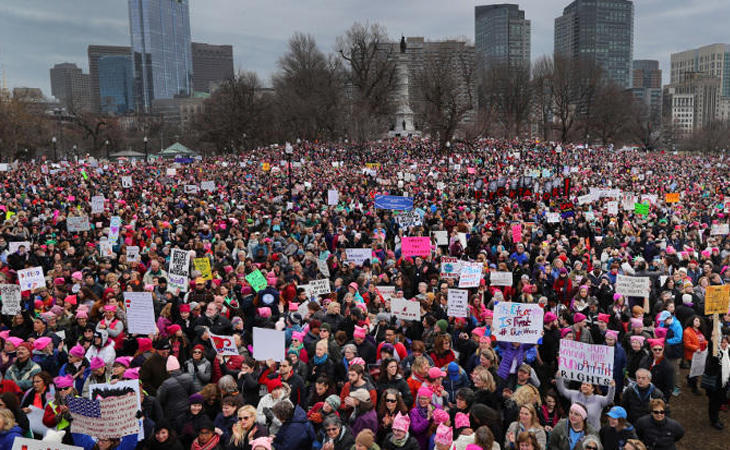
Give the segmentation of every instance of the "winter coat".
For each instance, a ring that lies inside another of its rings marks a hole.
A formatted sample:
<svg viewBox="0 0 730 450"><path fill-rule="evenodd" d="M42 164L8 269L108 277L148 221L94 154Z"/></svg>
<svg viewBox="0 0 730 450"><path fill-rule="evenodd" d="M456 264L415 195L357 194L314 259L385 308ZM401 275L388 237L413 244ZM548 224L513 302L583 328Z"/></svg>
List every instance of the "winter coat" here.
<svg viewBox="0 0 730 450"><path fill-rule="evenodd" d="M672 360L681 358L683 353L683 332L682 327L678 319L674 317L671 324L669 325L666 337L666 345L664 353L667 359L672 359Z"/></svg>
<svg viewBox="0 0 730 450"><path fill-rule="evenodd" d="M4 377L8 380L14 381L20 389L24 391L32 387L32 380L33 376L41 371L41 367L30 359L29 359L22 365L17 359L7 370Z"/></svg>
<svg viewBox="0 0 730 450"><path fill-rule="evenodd" d="M691 326L685 329L683 333L684 355L685 360L691 361L694 353L697 351L701 351L707 348L707 341L701 331L697 331Z"/></svg>
<svg viewBox="0 0 730 450"><path fill-rule="evenodd" d="M21 428L17 425L14 425L9 431L0 431L0 449L11 449L16 437L23 437Z"/></svg>
<svg viewBox="0 0 730 450"><path fill-rule="evenodd" d="M350 428L354 437L361 431L365 429L370 429L373 433L377 433L379 423L378 422L378 418L375 409L371 409L364 413L357 415L351 422Z"/></svg>
<svg viewBox="0 0 730 450"><path fill-rule="evenodd" d="M190 374L191 374L196 393L202 389L202 388L210 382L212 371L211 362L204 358L195 362L192 358L185 361L185 371Z"/></svg>
<svg viewBox="0 0 730 450"><path fill-rule="evenodd" d="M501 351L501 361L497 373L501 379L505 380L509 377L511 368L513 367L518 368L524 361L526 356L526 352L534 346L531 344L521 344L516 348L510 343L499 342L498 344ZM517 361L513 366L513 360Z"/></svg>
<svg viewBox="0 0 730 450"><path fill-rule="evenodd" d="M652 399L664 399L664 393L651 383L647 389L640 390L636 384L626 388L622 395L622 405L627 412L627 420L631 423L635 423L641 417L649 413L649 401Z"/></svg>
<svg viewBox="0 0 730 450"><path fill-rule="evenodd" d="M355 444L354 432L351 432L346 426L342 426L340 433L335 440L327 438L323 441L323 444L329 441L333 441L334 446L334 450L350 450Z"/></svg>
<svg viewBox="0 0 730 450"><path fill-rule="evenodd" d="M399 447L395 446L392 442L392 433L386 437L386 438L382 446L382 450L421 450L419 443L413 436L409 436L403 446Z"/></svg>
<svg viewBox="0 0 730 450"><path fill-rule="evenodd" d="M661 421L656 421L651 415L647 415L636 421L636 428L639 439L649 448L655 450L672 450L676 449L675 443L681 439L684 435L685 431L681 425L676 421L670 418L666 418Z"/></svg>
<svg viewBox="0 0 730 450"><path fill-rule="evenodd" d="M567 418L565 418L560 420L552 432L550 436L549 448L552 450L571 450L570 443L570 438L569 423ZM573 449L574 450L583 450L583 443L586 435L592 435L598 438L598 433L594 427L586 421L584 430L585 432L584 437L579 440Z"/></svg>
<svg viewBox="0 0 730 450"><path fill-rule="evenodd" d="M78 393L82 391L85 380L89 376L91 372L88 361L84 359L79 366L84 368L82 375L75 379L74 386ZM60 368L58 375L62 377L68 375L73 376L80 368L78 369L70 363L66 363Z"/></svg>
<svg viewBox="0 0 730 450"><path fill-rule="evenodd" d="M99 357L104 361L109 371L116 357L116 352L113 343L108 341L108 333L105 329L96 331L101 334L101 346L99 347L92 344L87 350L85 356L87 360L91 361L95 357Z"/></svg>
<svg viewBox="0 0 730 450"><path fill-rule="evenodd" d="M193 381L192 375L177 370L172 372L172 376L162 383L157 391L156 397L162 408L165 416L176 428L179 433L183 425L180 421L185 415L189 408L188 397L196 392Z"/></svg>
<svg viewBox="0 0 730 450"><path fill-rule="evenodd" d="M662 391L665 403L669 403L674 386L674 370L672 365L667 358L663 358L659 363L655 364L652 356L651 355L644 359L641 365L644 368L650 370L652 377L651 379L653 384Z"/></svg>
<svg viewBox="0 0 730 450"><path fill-rule="evenodd" d="M312 424L306 419L306 414L302 408L296 405L293 415L289 420L282 424L273 442L273 448L280 450L311 450L311 448L316 436Z"/></svg>
<svg viewBox="0 0 730 450"><path fill-rule="evenodd" d="M534 434L541 448L546 448L547 440L547 436L545 431L540 427L534 428L524 429L519 422L515 421L510 424L505 435L506 436L511 432L514 436L515 442L520 432L526 431ZM511 448L511 443L505 437L504 448L507 449Z"/></svg>
<svg viewBox="0 0 730 450"><path fill-rule="evenodd" d="M625 427L620 431L618 431L609 425L605 425L599 432L601 442L602 442L604 450L621 450L624 448L625 444L628 439L637 439L636 429L629 423L626 423Z"/></svg>
<svg viewBox="0 0 730 450"><path fill-rule="evenodd" d="M386 389L394 389L401 393L404 402L408 407L412 406L414 398L413 397L409 386L407 382L399 375L397 375L396 378L389 380L385 382L379 382L377 388L378 399Z"/></svg>
<svg viewBox="0 0 730 450"><path fill-rule="evenodd" d="M409 412L410 420L410 430L411 436L417 440L421 449L426 449L429 438L428 431L433 419L428 419L422 412L418 406L416 406Z"/></svg>
<svg viewBox="0 0 730 450"><path fill-rule="evenodd" d="M451 404L456 402L456 393L462 388L466 387L470 387L470 382L469 378L467 374L464 370L460 368L459 374L453 380L450 374L443 378L442 383L445 390L448 394L448 400Z"/></svg>
<svg viewBox="0 0 730 450"><path fill-rule="evenodd" d="M154 353L143 363L139 372L140 381L143 383L143 387L148 394L155 396L162 382L169 377L166 367L166 359L161 357L158 353Z"/></svg>
<svg viewBox="0 0 730 450"><path fill-rule="evenodd" d="M214 426L219 429L223 431L220 441L222 443L228 443L232 436L232 428L234 424L238 421L238 417L235 412L231 416L225 417L221 411L216 417L214 421Z"/></svg>
<svg viewBox="0 0 730 450"><path fill-rule="evenodd" d="M625 376L624 371L627 365L627 357L626 353L624 349L620 343L616 342L614 346L614 364L613 377L616 385L615 387L615 391L620 393L623 389Z"/></svg>

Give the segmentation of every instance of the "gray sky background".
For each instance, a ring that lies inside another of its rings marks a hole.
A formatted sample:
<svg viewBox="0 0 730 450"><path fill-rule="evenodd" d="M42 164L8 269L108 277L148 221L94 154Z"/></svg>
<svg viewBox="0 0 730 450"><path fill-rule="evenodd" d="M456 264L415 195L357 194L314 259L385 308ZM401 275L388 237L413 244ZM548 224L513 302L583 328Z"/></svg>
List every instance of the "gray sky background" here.
<svg viewBox="0 0 730 450"><path fill-rule="evenodd" d="M474 39L474 5L491 3L463 0L191 0L191 28L193 41L233 45L235 69L256 71L268 85L270 75L276 71L278 58L285 52L288 39L295 30L313 34L323 52L333 52L335 40L355 21L379 22L385 26L393 39L405 36L423 36L427 39L461 38ZM8 87L41 87L46 95L50 95L49 69L56 63L72 61L88 73L87 48L89 44L112 45L130 45L127 0L0 0L0 65L5 65ZM670 53L717 42L730 42L730 3L726 0L635 0L634 59L658 59L667 83ZM532 23L532 59L552 53L554 20L570 0L523 0L518 3Z"/></svg>

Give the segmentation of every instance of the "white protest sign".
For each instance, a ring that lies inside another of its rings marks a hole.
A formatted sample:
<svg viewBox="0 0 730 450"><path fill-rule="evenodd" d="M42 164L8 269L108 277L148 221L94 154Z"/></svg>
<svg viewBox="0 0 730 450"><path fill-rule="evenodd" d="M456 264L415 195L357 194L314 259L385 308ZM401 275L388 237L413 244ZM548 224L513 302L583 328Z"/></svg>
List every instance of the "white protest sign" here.
<svg viewBox="0 0 730 450"><path fill-rule="evenodd" d="M104 204L105 200L104 196L95 196L91 198L91 213L94 214L100 214L104 212Z"/></svg>
<svg viewBox="0 0 730 450"><path fill-rule="evenodd" d="M176 169L174 168L167 168L166 171L166 176L171 177L177 176L176 175Z"/></svg>
<svg viewBox="0 0 730 450"><path fill-rule="evenodd" d="M354 262L357 266L361 266L364 262L370 259L373 251L369 248L346 248L346 257L348 262Z"/></svg>
<svg viewBox="0 0 730 450"><path fill-rule="evenodd" d="M138 262L140 261L139 246L130 246L126 247L126 253L127 261L130 262Z"/></svg>
<svg viewBox="0 0 730 450"><path fill-rule="evenodd" d="M317 261L317 265L320 272L324 276L328 278L330 277L330 273L328 265L326 259L322 259L318 258Z"/></svg>
<svg viewBox="0 0 730 450"><path fill-rule="evenodd" d="M24 246L27 254L30 251L31 247L31 242L29 241L9 241L8 244L8 252L9 254L13 254L17 252L17 251L20 246Z"/></svg>
<svg viewBox="0 0 730 450"><path fill-rule="evenodd" d="M580 382L605 386L609 385L613 379L614 347L610 346L597 345L593 345L566 339L560 339L559 362L559 370L561 378Z"/></svg>
<svg viewBox="0 0 730 450"><path fill-rule="evenodd" d="M43 269L41 266L25 269L17 271L18 278L20 287L22 291L38 289L38 288L45 287L45 281Z"/></svg>
<svg viewBox="0 0 730 450"><path fill-rule="evenodd" d="M703 375L705 370L708 351L707 349L700 351L695 351L692 356L692 358L690 370L689 377L692 378Z"/></svg>
<svg viewBox="0 0 730 450"><path fill-rule="evenodd" d="M189 280L188 276L169 273L167 279L168 283L167 292L171 292L175 293L175 290L178 289L182 292L187 292L189 287Z"/></svg>
<svg viewBox="0 0 730 450"><path fill-rule="evenodd" d="M311 291L311 295L316 296L329 294L331 292L330 283L328 279L321 279L317 280L313 280L308 284Z"/></svg>
<svg viewBox="0 0 730 450"><path fill-rule="evenodd" d="M711 229L711 235L726 235L730 233L730 224L726 223L721 223L723 224L712 224Z"/></svg>
<svg viewBox="0 0 730 450"><path fill-rule="evenodd" d="M448 245L448 232L444 230L440 230L438 231L433 231L432 234L434 237L437 246L443 246Z"/></svg>
<svg viewBox="0 0 730 450"><path fill-rule="evenodd" d="M101 257L110 258L114 258L115 256L114 252L113 251L113 243L108 241L109 240L101 240L103 241L99 241L99 252Z"/></svg>
<svg viewBox="0 0 730 450"><path fill-rule="evenodd" d="M547 222L548 223L559 223L560 219L560 213L556 212L549 212L546 214Z"/></svg>
<svg viewBox="0 0 730 450"><path fill-rule="evenodd" d="M443 279L457 279L461 270L461 262L458 258L450 257L441 257L441 268L440 277Z"/></svg>
<svg viewBox="0 0 730 450"><path fill-rule="evenodd" d="M125 188L131 188L133 185L132 177L130 176L123 176L121 177L122 187Z"/></svg>
<svg viewBox="0 0 730 450"><path fill-rule="evenodd" d="M403 212L396 216L396 221L401 228L407 228L413 226L419 226L423 223L420 215L414 211L406 211L408 212Z"/></svg>
<svg viewBox="0 0 730 450"><path fill-rule="evenodd" d="M580 196L577 198L579 206L580 205L587 204L592 202L593 200L591 194L585 194L587 195Z"/></svg>
<svg viewBox="0 0 730 450"><path fill-rule="evenodd" d="M501 272L493 271L489 273L490 285L493 286L512 286L513 282L513 276L511 272Z"/></svg>
<svg viewBox="0 0 730 450"><path fill-rule="evenodd" d="M328 189L328 196L327 205L330 206L335 206L338 204L339 200L339 196L338 191L334 189L330 189L329 191Z"/></svg>
<svg viewBox="0 0 730 450"><path fill-rule="evenodd" d="M113 243L116 243L118 239L121 225L121 218L118 216L113 216L110 221L108 240Z"/></svg>
<svg viewBox="0 0 730 450"><path fill-rule="evenodd" d="M147 335L157 332L152 296L152 292L124 292L123 295L125 302L129 334L134 334Z"/></svg>
<svg viewBox="0 0 730 450"><path fill-rule="evenodd" d="M212 192L216 190L216 185L214 181L202 181L200 185L200 188L205 191Z"/></svg>
<svg viewBox="0 0 730 450"><path fill-rule="evenodd" d="M190 258L190 251L175 248L171 250L171 254L170 258L169 263L168 273L178 275L185 276L189 276Z"/></svg>
<svg viewBox="0 0 730 450"><path fill-rule="evenodd" d="M258 361L265 361L270 359L279 362L283 361L285 357L285 331L254 327L253 330L253 358Z"/></svg>
<svg viewBox="0 0 730 450"><path fill-rule="evenodd" d="M468 290L456 289L448 289L447 306L447 315L451 317L468 317Z"/></svg>
<svg viewBox="0 0 730 450"><path fill-rule="evenodd" d="M461 266L459 283L458 288L470 288L479 286L482 274L483 266L482 262L474 262L476 263L462 261Z"/></svg>
<svg viewBox="0 0 730 450"><path fill-rule="evenodd" d="M87 216L71 216L66 218L67 232L75 232L90 231L90 224Z"/></svg>
<svg viewBox="0 0 730 450"><path fill-rule="evenodd" d="M416 301L412 301L402 298L391 298L391 311L395 317L401 320L414 320L421 321L420 306L420 302Z"/></svg>
<svg viewBox="0 0 730 450"><path fill-rule="evenodd" d="M383 298L390 301L392 297L396 296L395 295L395 286L377 286L377 290Z"/></svg>
<svg viewBox="0 0 730 450"><path fill-rule="evenodd" d="M611 202L607 202L606 207L607 205L607 211L609 215L617 215L618 213L618 201L609 201Z"/></svg>
<svg viewBox="0 0 730 450"><path fill-rule="evenodd" d="M81 447L70 445L62 444L58 442L52 442L20 437L15 437L12 448L8 450L85 450Z"/></svg>
<svg viewBox="0 0 730 450"><path fill-rule="evenodd" d="M2 315L16 315L22 311L21 304L21 289L19 285L13 284L0 284L0 295L2 302Z"/></svg>
<svg viewBox="0 0 730 450"><path fill-rule="evenodd" d="M7 172L9 169L9 164L7 163L0 163L0 172Z"/></svg>
<svg viewBox="0 0 730 450"><path fill-rule="evenodd" d="M195 194L199 193L200 189L198 185L186 185L188 184L184 185L184 193L189 194Z"/></svg>
<svg viewBox="0 0 730 450"><path fill-rule="evenodd" d="M543 309L537 304L526 304L511 302L498 302L494 308L494 313L492 329L492 334L495 336L497 341L508 342L530 343L535 344L541 338L543 329Z"/></svg>
<svg viewBox="0 0 730 450"><path fill-rule="evenodd" d="M458 232L457 235L458 238L461 245L463 249L466 249L467 245L467 234L462 232Z"/></svg>
<svg viewBox="0 0 730 450"><path fill-rule="evenodd" d="M625 296L642 297L648 297L650 293L650 277L635 277L618 274L616 279L615 292Z"/></svg>
<svg viewBox="0 0 730 450"><path fill-rule="evenodd" d="M125 436L129 434L137 434L143 426L142 420L137 418L134 409L135 403L137 411L141 409L140 386L137 380L120 380L113 383L95 383L90 385L88 396L92 399L101 399L101 418L92 427L89 431L94 431L94 427L103 427L104 431L99 431L99 436Z"/></svg>

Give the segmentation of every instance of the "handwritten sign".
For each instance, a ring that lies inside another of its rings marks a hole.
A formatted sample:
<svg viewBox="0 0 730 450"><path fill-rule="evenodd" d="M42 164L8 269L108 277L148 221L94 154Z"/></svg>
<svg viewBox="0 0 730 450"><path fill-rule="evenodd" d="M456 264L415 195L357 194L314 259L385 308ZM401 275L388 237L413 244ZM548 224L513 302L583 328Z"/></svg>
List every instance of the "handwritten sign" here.
<svg viewBox="0 0 730 450"><path fill-rule="evenodd" d="M635 214L644 216L648 215L650 206L649 204L641 203L634 203L634 210Z"/></svg>
<svg viewBox="0 0 730 450"><path fill-rule="evenodd" d="M152 296L152 292L124 292L123 294L126 310L128 325L128 330L130 334L148 335L157 331Z"/></svg>
<svg viewBox="0 0 730 450"><path fill-rule="evenodd" d="M84 450L83 447L63 444L56 442L43 441L27 438L15 437L12 448L11 450Z"/></svg>
<svg viewBox="0 0 730 450"><path fill-rule="evenodd" d="M255 292L259 292L267 287L267 280L258 269L245 276L246 281L251 285Z"/></svg>
<svg viewBox="0 0 730 450"><path fill-rule="evenodd" d="M547 223L559 223L560 219L560 213L556 212L547 212L546 215Z"/></svg>
<svg viewBox="0 0 730 450"><path fill-rule="evenodd" d="M607 211L608 215L614 215L614 216L618 214L618 201L611 201L606 203Z"/></svg>
<svg viewBox="0 0 730 450"><path fill-rule="evenodd" d="M559 371L562 378L575 381L606 386L613 380L614 346L593 345L571 340L560 339L559 362Z"/></svg>
<svg viewBox="0 0 730 450"><path fill-rule="evenodd" d="M139 422L136 417L136 413L139 409L138 398L133 392L129 394L90 400L78 397L67 400L70 412L73 419L71 423L71 432L85 434L99 438L118 438L139 432Z"/></svg>
<svg viewBox="0 0 730 450"><path fill-rule="evenodd" d="M440 277L443 279L458 279L461 268L461 263L458 258L450 257L441 257L441 268Z"/></svg>
<svg viewBox="0 0 730 450"><path fill-rule="evenodd" d="M72 216L66 218L67 232L75 232L90 231L90 224L87 216Z"/></svg>
<svg viewBox="0 0 730 450"><path fill-rule="evenodd" d="M420 306L420 302L416 301L412 301L402 298L396 298L391 298L391 311L395 317L401 320L414 320L421 321Z"/></svg>
<svg viewBox="0 0 730 450"><path fill-rule="evenodd" d="M228 356L239 355L239 353L233 336L217 335L209 332L210 339L214 349L219 354L224 356ZM254 337L254 344L256 342Z"/></svg>
<svg viewBox="0 0 730 450"><path fill-rule="evenodd" d="M139 246L130 246L126 247L126 253L127 261L130 262L140 262L140 255L139 250L140 252Z"/></svg>
<svg viewBox="0 0 730 450"><path fill-rule="evenodd" d="M19 285L13 284L0 284L0 297L2 301L2 315L15 315L21 312L21 289Z"/></svg>
<svg viewBox="0 0 730 450"><path fill-rule="evenodd" d="M676 192L678 193L666 193L665 196L665 203L676 203L680 201L680 193Z"/></svg>
<svg viewBox="0 0 730 450"><path fill-rule="evenodd" d="M326 259L318 258L317 261L317 265L318 269L322 275L328 278L330 277L330 273L329 268L327 264L327 260Z"/></svg>
<svg viewBox="0 0 730 450"><path fill-rule="evenodd" d="M19 248L19 247L23 246L27 254L30 251L31 247L31 242L29 241L11 241L9 242L8 243L8 252L9 254L13 254L17 252Z"/></svg>
<svg viewBox="0 0 730 450"><path fill-rule="evenodd" d="M171 252L168 269L168 273L180 276L189 276L190 256L190 251L174 248Z"/></svg>
<svg viewBox="0 0 730 450"><path fill-rule="evenodd" d="M320 295L326 295L332 292L330 286L329 280L325 279L321 279L317 280L312 280L308 285L311 291L311 295L316 297Z"/></svg>
<svg viewBox="0 0 730 450"><path fill-rule="evenodd" d="M498 341L508 342L535 343L541 338L543 329L543 309L538 304L526 304L510 302L498 302L494 308L493 329L492 333Z"/></svg>
<svg viewBox="0 0 730 450"><path fill-rule="evenodd" d="M724 314L728 313L730 298L730 285L725 285L717 286L711 285L706 288L705 303L705 314Z"/></svg>
<svg viewBox="0 0 730 450"><path fill-rule="evenodd" d="M104 212L104 204L105 200L104 196L95 196L91 198L91 213L94 214L100 214Z"/></svg>
<svg viewBox="0 0 730 450"><path fill-rule="evenodd" d="M372 254L372 250L369 248L346 248L346 258L348 262L354 262L357 266L361 266L364 262L369 260Z"/></svg>
<svg viewBox="0 0 730 450"><path fill-rule="evenodd" d="M511 227L513 242L516 243L520 242L522 239L522 225L520 224L513 224Z"/></svg>
<svg viewBox="0 0 730 450"><path fill-rule="evenodd" d="M626 296L641 297L648 297L650 293L650 277L637 277L627 276L619 274L617 276L615 289L616 293Z"/></svg>
<svg viewBox="0 0 730 450"><path fill-rule="evenodd" d="M461 266L459 283L458 288L470 288L479 286L482 274L483 264L479 262L474 263L468 262L462 262Z"/></svg>
<svg viewBox="0 0 730 450"><path fill-rule="evenodd" d="M133 185L132 177L130 176L123 176L121 177L122 187L125 188L131 188Z"/></svg>
<svg viewBox="0 0 730 450"><path fill-rule="evenodd" d="M208 281L212 280L212 272L209 258L204 257L202 258L193 258L193 265L195 269L200 272L201 276L204 280Z"/></svg>
<svg viewBox="0 0 730 450"><path fill-rule="evenodd" d="M468 290L456 289L448 289L447 306L447 315L451 317L468 317Z"/></svg>
<svg viewBox="0 0 730 450"><path fill-rule="evenodd" d="M216 185L214 181L202 181L200 185L200 188L205 191L212 192L216 190Z"/></svg>
<svg viewBox="0 0 730 450"><path fill-rule="evenodd" d="M441 246L442 246L448 245L448 232L444 230L441 230L437 231L433 231L432 234L434 238L436 245Z"/></svg>
<svg viewBox="0 0 730 450"><path fill-rule="evenodd" d="M110 242L115 243L118 241L119 234L122 221L120 216L114 216L110 218L110 223L108 239Z"/></svg>
<svg viewBox="0 0 730 450"><path fill-rule="evenodd" d="M328 203L327 201L328 206L335 206L338 204L339 200L339 196L338 191L334 189L330 189L329 191L328 189Z"/></svg>
<svg viewBox="0 0 730 450"><path fill-rule="evenodd" d="M396 221L401 228L407 228L413 226L419 226L423 223L420 215L414 211L409 211L400 214L396 217Z"/></svg>
<svg viewBox="0 0 730 450"><path fill-rule="evenodd" d="M186 185L188 184L184 185L184 193L189 194L198 194L200 190L199 186L197 185Z"/></svg>
<svg viewBox="0 0 730 450"><path fill-rule="evenodd" d="M429 237L403 237L401 243L401 248L402 256L407 257L423 256L426 257L430 256L431 252L431 241Z"/></svg>
<svg viewBox="0 0 730 450"><path fill-rule="evenodd" d="M712 224L711 229L711 235L726 235L730 233L730 224L726 223L723 223L719 224Z"/></svg>
<svg viewBox="0 0 730 450"><path fill-rule="evenodd" d="M167 279L168 283L167 292L171 292L175 293L178 288L182 292L187 292L189 287L189 277L185 275L174 274L169 272Z"/></svg>
<svg viewBox="0 0 730 450"><path fill-rule="evenodd" d="M45 281L43 268L39 266L20 270L17 273L20 287L22 291L32 290L45 287Z"/></svg>
<svg viewBox="0 0 730 450"><path fill-rule="evenodd" d="M269 359L280 362L284 360L285 356L285 332L272 329L253 327L253 358L258 361L265 361Z"/></svg>
<svg viewBox="0 0 730 450"><path fill-rule="evenodd" d="M513 282L513 276L511 272L503 272L493 271L489 273L490 285L493 286L512 286Z"/></svg>

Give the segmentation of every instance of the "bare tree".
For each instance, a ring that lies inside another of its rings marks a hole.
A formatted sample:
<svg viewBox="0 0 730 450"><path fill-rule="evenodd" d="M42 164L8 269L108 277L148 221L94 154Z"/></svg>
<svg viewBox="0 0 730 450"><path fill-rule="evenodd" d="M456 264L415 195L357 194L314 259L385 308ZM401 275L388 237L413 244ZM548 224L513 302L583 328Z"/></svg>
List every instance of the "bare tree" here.
<svg viewBox="0 0 730 450"><path fill-rule="evenodd" d="M622 131L628 131L629 125L632 118L632 109L634 101L632 94L613 83L608 83L600 88L595 98L595 104L592 108L592 113L588 121L591 130L593 130L601 140L604 145L614 142Z"/></svg>
<svg viewBox="0 0 730 450"><path fill-rule="evenodd" d="M425 128L434 136L438 136L442 149L447 141L451 140L457 129L475 105L474 78L474 63L473 52L464 43L452 41L443 44L449 48L430 51L425 54L423 64L414 77L420 93Z"/></svg>
<svg viewBox="0 0 730 450"><path fill-rule="evenodd" d="M560 132L560 140L565 143L577 124L582 122L584 126L583 138L588 134L588 119L591 115L597 93L602 81L602 74L601 70L594 61L587 59L574 59L555 54L552 66L552 75L548 78L553 100L553 112L558 124Z"/></svg>
<svg viewBox="0 0 730 450"><path fill-rule="evenodd" d="M538 122L542 139L547 142L550 139L552 127L551 120L553 112L553 93L551 87L551 78L553 74L553 58L544 56L537 60L533 67L532 86L531 90L533 99L532 103L534 114Z"/></svg>
<svg viewBox="0 0 730 450"><path fill-rule="evenodd" d="M730 124L719 121L713 121L703 128L696 131L687 142L687 149L696 151L715 152L730 148Z"/></svg>
<svg viewBox="0 0 730 450"><path fill-rule="evenodd" d="M529 66L504 63L492 63L484 70L482 91L485 105L494 110L496 118L502 126L505 137L521 135L523 125L528 121L532 98Z"/></svg>
<svg viewBox="0 0 730 450"><path fill-rule="evenodd" d="M328 139L341 135L343 98L344 89L342 65L339 58L325 56L318 48L313 36L297 32L290 38L288 52L279 59L280 70L273 78L278 118L286 135L312 139Z"/></svg>
<svg viewBox="0 0 730 450"><path fill-rule="evenodd" d="M387 128L389 120L394 111L395 101L394 94L397 84L396 49L389 41L386 30L379 24L362 24L356 22L344 35L337 38L336 49L346 63L346 79L349 89L350 134L361 141L374 137Z"/></svg>
<svg viewBox="0 0 730 450"><path fill-rule="evenodd" d="M663 136L663 131L661 125L661 117L656 117L652 116L652 112L650 106L643 101L635 99L631 107L631 116L629 129L631 136L639 142L645 148L652 149L660 142ZM666 132L671 134L671 130L667 128Z"/></svg>

